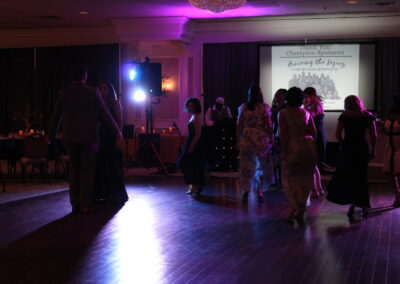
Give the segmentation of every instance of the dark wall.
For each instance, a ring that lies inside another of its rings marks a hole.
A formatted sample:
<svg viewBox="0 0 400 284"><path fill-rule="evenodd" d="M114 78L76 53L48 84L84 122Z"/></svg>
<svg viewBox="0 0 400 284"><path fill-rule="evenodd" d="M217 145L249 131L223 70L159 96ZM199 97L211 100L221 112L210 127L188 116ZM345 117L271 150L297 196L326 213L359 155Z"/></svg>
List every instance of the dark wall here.
<svg viewBox="0 0 400 284"><path fill-rule="evenodd" d="M25 122L32 120L32 116L35 116L45 128L52 114L57 94L59 90L68 86L71 82L70 72L73 66L77 64L82 64L88 66L88 84L92 85L96 85L103 80L107 80L114 84L118 93L119 91L119 48L118 44L111 44L107 45L77 46L20 49L12 49L0 50L0 116L1 120L0 125L0 130L3 134L7 134L10 129L11 119L13 114L24 115Z"/></svg>
<svg viewBox="0 0 400 284"><path fill-rule="evenodd" d="M233 115L237 116L237 109L239 105L246 101L248 88L253 83L259 83L259 49L257 43L232 43L228 44L204 44L203 68L204 88L204 102L205 110L214 104L217 97L224 97L226 105L230 107Z"/></svg>

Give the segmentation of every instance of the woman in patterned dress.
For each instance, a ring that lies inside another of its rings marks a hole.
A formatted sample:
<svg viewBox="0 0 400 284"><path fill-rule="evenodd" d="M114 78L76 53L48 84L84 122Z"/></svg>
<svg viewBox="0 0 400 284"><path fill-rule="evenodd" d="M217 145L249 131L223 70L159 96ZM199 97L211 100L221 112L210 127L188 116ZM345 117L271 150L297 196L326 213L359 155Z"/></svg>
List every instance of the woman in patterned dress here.
<svg viewBox="0 0 400 284"><path fill-rule="evenodd" d="M384 172L387 174L390 181L395 192L395 200L393 204L394 207L400 207L400 144L400 95L392 96L392 100L390 113L384 122L384 128L385 132L388 137L388 142L386 146L384 160Z"/></svg>
<svg viewBox="0 0 400 284"><path fill-rule="evenodd" d="M249 89L247 103L243 103L239 108L238 112L237 135L238 146L240 153L239 157L240 163L239 171L240 175L240 182L243 192L242 203L247 205L249 193L253 183L257 185L257 194L259 202L264 202L263 189L264 183L271 172L271 164L269 155L271 147L271 143L273 143L272 134L272 123L270 117L270 107L264 103L263 96L260 87L254 83ZM257 168L260 172L260 174L255 175Z"/></svg>
<svg viewBox="0 0 400 284"><path fill-rule="evenodd" d="M304 223L303 218L306 209L306 205L309 198L311 189L314 183L314 173L317 163L317 156L315 143L316 129L312 117L306 110L301 107L303 103L303 93L298 87L293 87L288 90L286 97L287 107L279 112L279 130L281 145L282 179L285 194L291 209L289 219L294 218L300 226Z"/></svg>

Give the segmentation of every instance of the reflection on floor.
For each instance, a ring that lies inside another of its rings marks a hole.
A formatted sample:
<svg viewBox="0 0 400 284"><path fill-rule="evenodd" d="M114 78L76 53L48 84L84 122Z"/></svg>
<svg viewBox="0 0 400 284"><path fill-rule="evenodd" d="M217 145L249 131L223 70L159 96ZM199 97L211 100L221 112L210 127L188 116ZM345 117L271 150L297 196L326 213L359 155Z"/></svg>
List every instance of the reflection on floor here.
<svg viewBox="0 0 400 284"><path fill-rule="evenodd" d="M397 283L400 278L400 209L391 209L392 196L388 184L371 184L373 210L366 220L359 221L357 211L355 223L350 224L346 217L346 207L335 205L322 199L313 201L307 212L307 225L302 229L284 220L288 212L283 193L279 191L267 192L265 204L257 204L255 197L250 198L248 206L242 206L237 180L230 178L210 178L202 196L196 199L187 195L181 177L128 176L127 183L130 199L122 209L104 205L98 207L94 213L86 215L71 215L67 191L0 204L0 283L367 283Z"/></svg>

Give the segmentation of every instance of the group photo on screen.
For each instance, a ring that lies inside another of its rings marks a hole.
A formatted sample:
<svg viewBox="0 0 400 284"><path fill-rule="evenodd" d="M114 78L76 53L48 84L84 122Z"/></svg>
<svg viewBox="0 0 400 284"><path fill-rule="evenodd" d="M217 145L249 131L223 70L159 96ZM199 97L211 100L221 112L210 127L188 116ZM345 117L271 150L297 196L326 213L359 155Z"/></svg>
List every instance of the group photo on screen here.
<svg viewBox="0 0 400 284"><path fill-rule="evenodd" d="M342 111L344 107L343 104L343 99L349 95L355 95L360 97L363 101L367 109L374 109L375 60L375 44L371 43L347 43L343 44L304 44L260 46L260 85L263 91L265 100L272 101L272 97L276 90L283 88L290 88L294 86L298 87L303 90L307 87L311 87L315 88L318 94L323 99L325 111Z"/></svg>

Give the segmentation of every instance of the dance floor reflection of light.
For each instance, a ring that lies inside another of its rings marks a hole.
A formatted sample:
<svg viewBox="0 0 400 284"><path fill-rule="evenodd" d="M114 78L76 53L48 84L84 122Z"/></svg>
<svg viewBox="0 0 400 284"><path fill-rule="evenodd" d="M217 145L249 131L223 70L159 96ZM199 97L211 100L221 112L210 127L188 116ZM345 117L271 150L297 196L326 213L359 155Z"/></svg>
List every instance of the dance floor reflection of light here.
<svg viewBox="0 0 400 284"><path fill-rule="evenodd" d="M124 212L116 219L116 239L117 243L114 258L119 264L114 271L119 283L160 283L164 275L164 267L163 258L160 245L154 230L155 220L151 208L146 205L146 200L137 200L128 204L123 208Z"/></svg>

